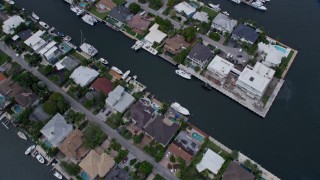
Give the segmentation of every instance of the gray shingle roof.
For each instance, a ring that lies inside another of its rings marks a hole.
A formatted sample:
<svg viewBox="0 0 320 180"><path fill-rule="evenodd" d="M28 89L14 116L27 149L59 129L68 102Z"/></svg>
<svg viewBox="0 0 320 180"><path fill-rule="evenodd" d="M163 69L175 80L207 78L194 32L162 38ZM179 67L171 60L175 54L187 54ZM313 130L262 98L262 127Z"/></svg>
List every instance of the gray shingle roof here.
<svg viewBox="0 0 320 180"><path fill-rule="evenodd" d="M231 33L234 28L237 24L237 21L232 19L225 15L221 13L220 13L213 19L212 24L212 28L218 29L218 30L222 31L226 31L230 33Z"/></svg>
<svg viewBox="0 0 320 180"><path fill-rule="evenodd" d="M67 56L63 58L61 62L61 63L67 70L71 71L77 67L80 63L79 60L72 58L68 56Z"/></svg>
<svg viewBox="0 0 320 180"><path fill-rule="evenodd" d="M132 17L133 15L128 8L120 6L120 7L113 8L109 13L109 17L110 16L122 22L123 23L124 23Z"/></svg>
<svg viewBox="0 0 320 180"><path fill-rule="evenodd" d="M254 43L257 39L259 35L256 31L256 30L250 27L243 24L241 24L237 26L232 33L233 34L237 36L245 39L249 41Z"/></svg>
<svg viewBox="0 0 320 180"><path fill-rule="evenodd" d="M118 85L115 89L108 94L108 98L106 100L106 104L114 108L115 109L119 112L123 113L134 101L135 100L134 97L129 94L130 93L125 92L123 87L122 86Z"/></svg>
<svg viewBox="0 0 320 180"><path fill-rule="evenodd" d="M194 59L201 61L206 61L213 55L210 49L206 46L199 43L195 45L192 49L188 55L189 58Z"/></svg>

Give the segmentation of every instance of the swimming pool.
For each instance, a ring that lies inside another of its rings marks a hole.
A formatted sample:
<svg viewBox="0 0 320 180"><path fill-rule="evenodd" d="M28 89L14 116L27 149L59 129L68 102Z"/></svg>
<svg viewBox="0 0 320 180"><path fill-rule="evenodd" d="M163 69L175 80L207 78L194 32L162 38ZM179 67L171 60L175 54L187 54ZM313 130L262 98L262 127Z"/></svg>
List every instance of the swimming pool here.
<svg viewBox="0 0 320 180"><path fill-rule="evenodd" d="M89 3L81 2L80 1L79 6L85 8L88 4Z"/></svg>
<svg viewBox="0 0 320 180"><path fill-rule="evenodd" d="M192 135L192 137L200 142L203 142L204 141L203 137L196 132L193 132Z"/></svg>
<svg viewBox="0 0 320 180"><path fill-rule="evenodd" d="M90 180L90 179L89 175L85 172L84 171L80 173L80 176L82 180Z"/></svg>
<svg viewBox="0 0 320 180"><path fill-rule="evenodd" d="M46 147L51 148L54 146L47 140L46 140L44 141L43 142L43 143Z"/></svg>
<svg viewBox="0 0 320 180"><path fill-rule="evenodd" d="M61 43L59 46L59 48L65 52L65 53L69 52L72 48L68 45L65 43Z"/></svg>
<svg viewBox="0 0 320 180"><path fill-rule="evenodd" d="M11 108L15 113L18 113L22 112L22 107L20 105L16 104Z"/></svg>
<svg viewBox="0 0 320 180"><path fill-rule="evenodd" d="M274 45L274 48L281 52L285 54L287 53L287 49L282 47L278 45Z"/></svg>
<svg viewBox="0 0 320 180"><path fill-rule="evenodd" d="M0 103L6 102L5 101L5 97L0 94Z"/></svg>

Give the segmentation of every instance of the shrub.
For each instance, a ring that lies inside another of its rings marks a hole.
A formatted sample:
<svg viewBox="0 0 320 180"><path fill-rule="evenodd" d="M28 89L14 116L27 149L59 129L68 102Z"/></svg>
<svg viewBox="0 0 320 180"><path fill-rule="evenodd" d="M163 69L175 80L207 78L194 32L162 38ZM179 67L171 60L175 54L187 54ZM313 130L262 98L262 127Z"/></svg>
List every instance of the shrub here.
<svg viewBox="0 0 320 180"><path fill-rule="evenodd" d="M130 159L130 164L131 166L135 164L137 161L137 159L135 158L131 160Z"/></svg>
<svg viewBox="0 0 320 180"><path fill-rule="evenodd" d="M74 176L78 175L79 174L81 169L80 168L78 165L70 162L70 163L63 161L61 162L61 166L69 175Z"/></svg>
<svg viewBox="0 0 320 180"><path fill-rule="evenodd" d="M210 38L215 41L219 41L220 39L220 35L218 33L214 32L210 32L209 35Z"/></svg>
<svg viewBox="0 0 320 180"><path fill-rule="evenodd" d="M48 101L43 104L43 110L50 115L52 115L56 114L58 110L57 111L57 107L55 103L49 100L50 101Z"/></svg>
<svg viewBox="0 0 320 180"><path fill-rule="evenodd" d="M132 3L129 5L129 9L133 14L137 14L140 10L141 12L141 7L136 3Z"/></svg>

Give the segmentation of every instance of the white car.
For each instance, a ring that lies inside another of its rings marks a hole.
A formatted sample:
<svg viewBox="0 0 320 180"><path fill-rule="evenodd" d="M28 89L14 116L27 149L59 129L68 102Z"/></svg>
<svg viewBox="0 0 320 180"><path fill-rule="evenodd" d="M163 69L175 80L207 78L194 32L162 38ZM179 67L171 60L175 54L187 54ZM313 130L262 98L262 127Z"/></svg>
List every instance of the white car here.
<svg viewBox="0 0 320 180"><path fill-rule="evenodd" d="M105 65L109 64L108 63L108 61L103 58L100 58L99 61L100 62Z"/></svg>
<svg viewBox="0 0 320 180"><path fill-rule="evenodd" d="M165 157L167 160L171 154L171 152L167 152L167 153Z"/></svg>

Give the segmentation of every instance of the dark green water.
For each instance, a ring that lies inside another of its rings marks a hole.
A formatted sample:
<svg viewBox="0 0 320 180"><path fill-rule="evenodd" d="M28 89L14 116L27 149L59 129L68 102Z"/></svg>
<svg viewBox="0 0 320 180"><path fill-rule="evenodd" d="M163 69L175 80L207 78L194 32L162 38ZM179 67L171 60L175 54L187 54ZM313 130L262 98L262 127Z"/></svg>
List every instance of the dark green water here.
<svg viewBox="0 0 320 180"><path fill-rule="evenodd" d="M87 42L94 45L99 51L99 55L106 58L112 64L124 70L130 69L132 73L138 75L138 80L145 84L150 92L154 93L160 99L179 102L190 110L192 114L191 122L229 147L239 150L258 162L267 169L283 179L320 179L320 133L319 106L320 78L319 71L320 65L318 52L320 48L320 39L318 35L320 31L320 2L315 0L306 0L302 1L292 0L273 1L269 3L267 12L263 13L247 6L234 4L226 0L214 0L214 4L220 3L223 10L227 10L234 18L254 19L261 26L266 27L271 37L279 37L282 42L300 51L292 67L286 77L286 81L268 114L264 120L216 91L209 92L202 89L201 83L196 80L188 81L180 78L174 74L174 67L159 58L142 51L137 53L129 48L135 43L120 33L116 32L101 24L93 27L86 24L69 10L69 6L60 0L16 0L16 3L30 11L34 11L44 21L73 37L73 42L78 45L80 41L80 29L84 32ZM0 166L1 179L18 179L23 175L37 179L46 179L37 175L38 169L32 171L24 170L25 166L31 166L29 161L18 158L13 160L14 166L6 166L4 162ZM17 141L0 136L1 144L6 145ZM18 146L8 153L12 156L19 151L24 152ZM5 149L1 148L0 152L2 159L7 157ZM20 173L15 173L16 168L21 169ZM9 175L8 171L14 173Z"/></svg>

